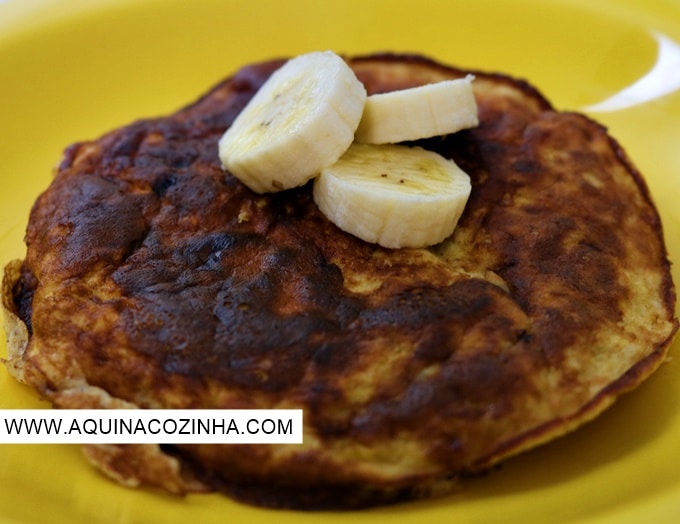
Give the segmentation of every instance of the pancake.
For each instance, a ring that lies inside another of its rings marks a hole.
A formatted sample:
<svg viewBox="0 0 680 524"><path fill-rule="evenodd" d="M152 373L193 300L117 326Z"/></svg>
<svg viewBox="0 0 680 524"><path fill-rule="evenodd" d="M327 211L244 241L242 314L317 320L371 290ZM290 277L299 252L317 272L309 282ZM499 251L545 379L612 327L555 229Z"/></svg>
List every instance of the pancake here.
<svg viewBox="0 0 680 524"><path fill-rule="evenodd" d="M472 195L452 237L428 249L387 249L363 242L333 226L313 204L310 185L274 194L255 195L219 166L217 141L268 76L284 62L275 60L244 67L189 106L169 116L139 120L94 140L74 144L66 150L52 183L33 205L26 233L27 258L7 265L3 288L10 373L59 408L301 408L304 412L304 443L296 445L87 445L84 454L94 466L123 485L156 487L177 494L214 489L255 505L310 509L363 507L449 493L468 475L484 471L503 460L566 433L597 416L620 395L636 387L663 362L677 327L675 296L660 220L642 176L604 127L581 114L558 111L528 82L499 74L453 68L420 56L383 54L346 59L371 94L472 74L481 124L474 129L416 142L457 162L471 177Z"/></svg>

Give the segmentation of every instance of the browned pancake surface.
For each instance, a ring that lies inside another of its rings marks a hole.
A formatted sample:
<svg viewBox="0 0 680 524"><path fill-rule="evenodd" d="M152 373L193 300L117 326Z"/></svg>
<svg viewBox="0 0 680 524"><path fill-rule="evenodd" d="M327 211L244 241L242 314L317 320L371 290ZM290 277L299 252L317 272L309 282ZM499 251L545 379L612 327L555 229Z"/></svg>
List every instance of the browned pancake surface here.
<svg viewBox="0 0 680 524"><path fill-rule="evenodd" d="M398 500L449 489L450 478L484 469L510 455L564 433L595 416L621 393L634 387L660 364L677 326L674 295L659 219L643 180L605 129L580 114L556 112L529 84L503 76L476 72L475 89L481 119L479 128L418 142L454 160L472 177L472 195L453 237L428 250L387 250L360 241L328 223L313 203L309 186L263 197L252 193L219 166L216 141L280 61L246 67L189 107L167 118L143 120L67 150L53 183L37 200L28 223L26 261L7 270L13 296L4 298L18 335L11 347L10 370L59 407L277 408L298 407L304 409L305 443L299 446L88 447L89 459L122 483L159 485L175 493L214 487L259 504L304 507L348 507ZM468 74L418 57L378 55L348 60L371 94Z"/></svg>

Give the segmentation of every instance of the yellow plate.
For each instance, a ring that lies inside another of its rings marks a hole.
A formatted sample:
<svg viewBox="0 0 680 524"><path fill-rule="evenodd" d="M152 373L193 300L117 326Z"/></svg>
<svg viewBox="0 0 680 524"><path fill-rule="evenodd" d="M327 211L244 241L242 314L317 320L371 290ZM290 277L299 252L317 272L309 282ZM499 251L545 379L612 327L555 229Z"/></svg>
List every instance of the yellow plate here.
<svg viewBox="0 0 680 524"><path fill-rule="evenodd" d="M8 0L0 3L0 264L24 255L23 234L31 204L50 180L51 170L66 144L93 137L141 116L162 115L190 101L240 65L261 59L326 48L351 54L385 50L421 52L452 64L512 73L532 80L561 110L586 108L618 138L645 176L662 215L676 282L680 282L680 4L677 0L507 0L285 0L234 0L226 1L136 0L104 1ZM510 461L487 476L468 483L464 492L444 499L347 514L268 511L240 505L220 496L204 495L180 499L117 487L86 466L77 447L50 445L0 445L0 521L16 523L213 523L340 523L351 517L355 522L428 523L453 522L526 522L659 523L676 522L680 511L680 346L676 341L670 361L636 391L626 396L601 417L573 434ZM0 408L44 407L32 392L9 379L3 367L0 371Z"/></svg>

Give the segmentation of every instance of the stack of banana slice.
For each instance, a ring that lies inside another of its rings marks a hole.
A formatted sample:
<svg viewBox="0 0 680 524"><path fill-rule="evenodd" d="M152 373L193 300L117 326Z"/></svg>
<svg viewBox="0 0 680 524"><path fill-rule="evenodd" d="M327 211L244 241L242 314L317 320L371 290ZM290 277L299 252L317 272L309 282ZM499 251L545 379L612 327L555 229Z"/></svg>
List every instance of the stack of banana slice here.
<svg viewBox="0 0 680 524"><path fill-rule="evenodd" d="M264 84L219 141L219 156L224 168L255 192L264 193L294 188L314 179L314 200L325 216L343 230L365 240L388 248L423 247L438 243L452 233L463 211L471 190L469 176L453 162L433 152L399 143L448 134L478 125L477 107L472 88L472 76L393 92L368 96L364 87L344 60L331 51L308 53L289 60Z"/></svg>

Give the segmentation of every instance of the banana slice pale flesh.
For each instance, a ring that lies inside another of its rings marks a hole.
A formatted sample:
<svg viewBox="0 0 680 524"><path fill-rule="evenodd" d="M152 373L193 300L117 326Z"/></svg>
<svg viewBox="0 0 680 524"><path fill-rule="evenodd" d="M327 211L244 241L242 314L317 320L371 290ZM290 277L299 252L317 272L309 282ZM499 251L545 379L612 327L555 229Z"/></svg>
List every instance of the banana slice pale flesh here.
<svg viewBox="0 0 680 524"><path fill-rule="evenodd" d="M401 90L368 96L362 118L355 135L355 141L374 144L395 143L448 134L478 125L478 110L472 87L473 75L464 78L449 80Z"/></svg>
<svg viewBox="0 0 680 524"><path fill-rule="evenodd" d="M470 177L452 161L425 149L403 145L374 145L354 143L336 163L322 171L314 181L313 194L315 202L324 215L341 229L362 239L388 248L421 247L433 245L447 238L453 231L462 213L471 191Z"/></svg>
<svg viewBox="0 0 680 524"><path fill-rule="evenodd" d="M268 81L262 86L219 141L219 157L224 167L252 190L258 193L278 191L302 185L315 176L324 168L334 163L347 149L352 142L365 106L366 92L364 87L344 60L332 51L306 53L293 58L272 74Z"/></svg>
<svg viewBox="0 0 680 524"><path fill-rule="evenodd" d="M388 248L425 247L441 242L452 233L463 211L471 190L470 179L454 162L430 151L396 143L452 133L478 125L477 107L472 87L473 76L368 96L364 87L344 60L331 51L304 54L290 60L273 73L242 111L219 141L219 157L224 168L257 193L274 192L301 186L314 177L313 194L317 206L338 227L362 239Z"/></svg>

